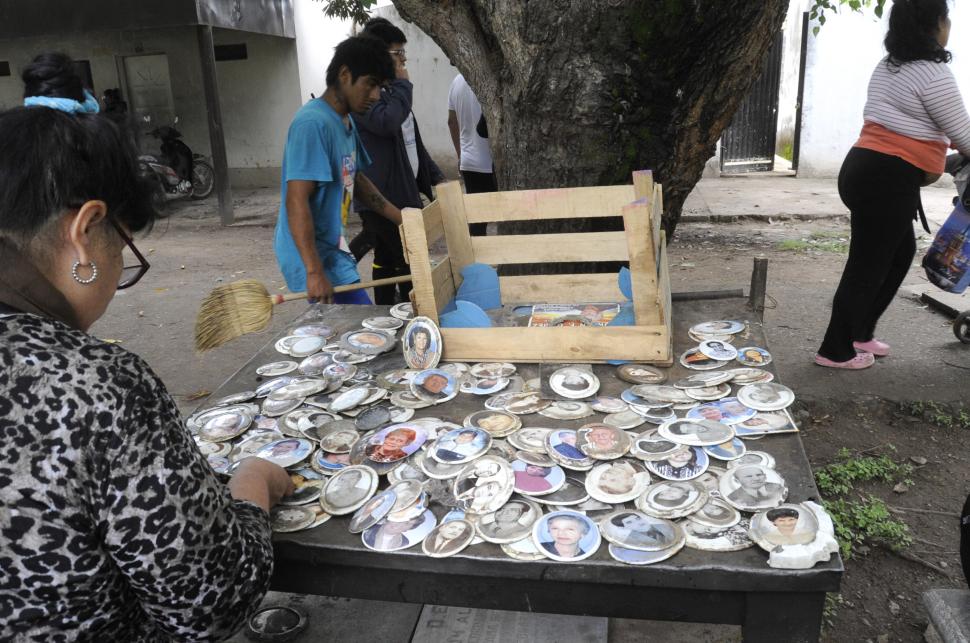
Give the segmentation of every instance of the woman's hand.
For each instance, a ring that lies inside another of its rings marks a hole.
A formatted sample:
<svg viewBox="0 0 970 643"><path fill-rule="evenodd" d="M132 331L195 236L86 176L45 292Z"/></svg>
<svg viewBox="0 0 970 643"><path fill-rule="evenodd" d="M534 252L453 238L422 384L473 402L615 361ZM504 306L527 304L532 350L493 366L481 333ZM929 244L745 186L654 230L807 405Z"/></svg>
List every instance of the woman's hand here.
<svg viewBox="0 0 970 643"><path fill-rule="evenodd" d="M934 183L941 178L942 174L932 174L925 171L923 181L920 186L923 187L928 186Z"/></svg>
<svg viewBox="0 0 970 643"><path fill-rule="evenodd" d="M287 473L282 467L261 458L249 457L242 461L230 480L229 487L231 495L236 499L250 501L267 511L277 504L282 497L293 492L295 486Z"/></svg>

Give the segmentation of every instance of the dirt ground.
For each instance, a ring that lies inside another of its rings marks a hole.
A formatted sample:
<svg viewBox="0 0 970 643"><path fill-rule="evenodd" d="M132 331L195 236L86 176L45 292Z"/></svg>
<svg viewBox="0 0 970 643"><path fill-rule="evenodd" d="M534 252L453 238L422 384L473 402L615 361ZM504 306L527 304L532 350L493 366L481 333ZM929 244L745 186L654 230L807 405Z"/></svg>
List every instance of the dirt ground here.
<svg viewBox="0 0 970 643"><path fill-rule="evenodd" d="M803 441L815 468L831 463L842 446L857 454L887 454L900 463L926 458L926 465L916 466L907 492L899 494L886 484L863 485L857 490L880 498L897 509L916 508L958 513L970 486L966 455L956 446L965 443L965 429L938 427L899 411L901 402L959 403L966 400L970 347L959 344L950 332L949 321L909 298L897 297L880 327L880 336L892 344L895 353L864 373L835 372L817 367L810 361L825 329L833 293L844 261L846 224L830 219L824 221L719 223L683 222L669 250L673 291L748 287L753 256L769 258L769 308L766 312L766 331L781 380L796 390ZM106 315L92 330L99 337L116 341L147 359L187 412L208 392L216 388L303 309L299 301L279 308L267 332L243 338L201 357L192 350L193 323L200 300L214 286L241 278L257 278L273 290L283 289L271 247L278 200L272 191L237 192L237 224L227 229L219 225L214 201L186 204L137 244L147 252L153 268L139 286L119 294ZM919 540L906 549L950 576L873 544L848 560L840 605L829 614L825 639L833 641L918 641L927 622L919 592L931 587L966 587L959 565L957 520L950 515L897 513ZM919 279L916 266L910 276Z"/></svg>

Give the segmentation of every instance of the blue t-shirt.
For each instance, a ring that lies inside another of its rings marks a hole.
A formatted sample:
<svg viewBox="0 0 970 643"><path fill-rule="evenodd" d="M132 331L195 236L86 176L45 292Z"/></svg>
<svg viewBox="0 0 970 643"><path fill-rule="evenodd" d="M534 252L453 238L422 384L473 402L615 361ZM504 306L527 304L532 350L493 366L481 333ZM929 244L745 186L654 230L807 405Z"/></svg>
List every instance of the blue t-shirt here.
<svg viewBox="0 0 970 643"><path fill-rule="evenodd" d="M291 292L306 291L306 270L289 228L286 205L287 180L307 180L317 182L309 200L309 205L314 224L316 246L325 272L332 286L350 284L360 280L354 257L339 248L351 203L356 172L370 165L370 160L361 143L352 119L348 119L349 127L323 98L310 100L295 115L288 132L282 165L281 205L274 238L274 247L280 269Z"/></svg>

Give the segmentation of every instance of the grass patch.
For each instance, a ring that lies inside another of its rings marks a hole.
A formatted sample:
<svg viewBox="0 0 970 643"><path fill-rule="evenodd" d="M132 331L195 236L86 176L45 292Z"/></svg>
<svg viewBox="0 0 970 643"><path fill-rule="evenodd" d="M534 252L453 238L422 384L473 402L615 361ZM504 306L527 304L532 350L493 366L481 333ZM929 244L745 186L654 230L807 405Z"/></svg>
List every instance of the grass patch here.
<svg viewBox="0 0 970 643"><path fill-rule="evenodd" d="M854 547L870 542L875 542L886 546L895 551L905 548L913 542L907 524L894 518L883 501L870 495L859 501L840 499L832 501L823 501L823 505L832 517L835 527L835 533L843 558L851 559Z"/></svg>
<svg viewBox="0 0 970 643"><path fill-rule="evenodd" d="M815 471L816 483L821 493L830 498L823 501L823 505L833 519L836 535L842 556L846 559L851 558L855 547L870 542L882 544L894 550L898 550L911 544L912 539L906 524L894 518L883 501L871 495L854 500L844 497L860 482L879 482L889 485L901 481L911 486L912 465L897 463L888 455L856 457L849 449L842 448L837 455L837 461Z"/></svg>
<svg viewBox="0 0 970 643"><path fill-rule="evenodd" d="M826 496L837 496L846 494L854 488L854 483L873 481L892 483L900 480L910 484L909 477L913 470L912 464L898 464L887 455L856 457L846 448L842 448L837 455L838 461L821 468L815 472L816 483L821 493Z"/></svg>
<svg viewBox="0 0 970 643"><path fill-rule="evenodd" d="M799 239L790 239L784 240L776 244L776 248L783 251L793 251L797 252L814 251L843 254L847 252L849 244L848 239L838 232L813 232L810 236Z"/></svg>
<svg viewBox="0 0 970 643"><path fill-rule="evenodd" d="M959 429L970 430L970 412L962 404L954 407L931 401L915 401L901 404L899 409L905 414L921 419L939 428L951 429L955 428Z"/></svg>

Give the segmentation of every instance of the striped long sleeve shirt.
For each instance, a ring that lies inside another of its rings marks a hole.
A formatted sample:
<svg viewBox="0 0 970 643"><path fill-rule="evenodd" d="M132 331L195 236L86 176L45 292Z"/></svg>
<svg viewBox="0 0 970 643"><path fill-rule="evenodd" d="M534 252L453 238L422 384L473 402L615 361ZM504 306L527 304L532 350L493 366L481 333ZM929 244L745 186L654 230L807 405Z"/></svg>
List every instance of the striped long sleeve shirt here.
<svg viewBox="0 0 970 643"><path fill-rule="evenodd" d="M911 61L897 67L888 64L888 59L883 59L876 67L870 79L864 114L865 125L857 145L898 156L928 172L942 173L947 146L951 144L964 155L970 157L970 120L954 76L947 64L929 61Z"/></svg>

